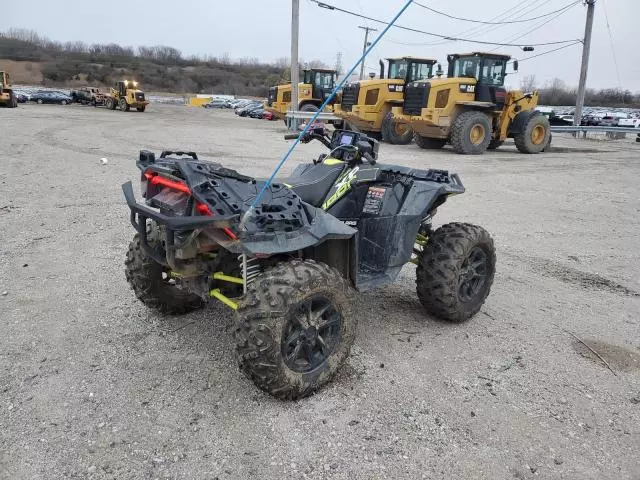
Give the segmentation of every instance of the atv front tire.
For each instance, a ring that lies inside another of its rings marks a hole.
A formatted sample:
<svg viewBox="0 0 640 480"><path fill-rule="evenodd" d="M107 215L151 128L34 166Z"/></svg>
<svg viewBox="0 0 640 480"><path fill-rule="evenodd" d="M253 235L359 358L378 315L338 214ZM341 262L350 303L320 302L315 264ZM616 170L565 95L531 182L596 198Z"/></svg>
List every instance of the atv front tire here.
<svg viewBox="0 0 640 480"><path fill-rule="evenodd" d="M491 140L491 124L487 115L480 111L476 111L472 110L461 113L454 121L451 129L450 142L453 148L457 153L477 155L485 152Z"/></svg>
<svg viewBox="0 0 640 480"><path fill-rule="evenodd" d="M245 297L240 301L237 312L238 318L234 333L236 356L241 370L261 389L276 397L283 399L295 399L307 396L328 382L339 369L347 357L355 337L356 319L352 309L354 292L349 282L336 270L324 264L311 261L292 260L273 267L260 274L249 283Z"/></svg>
<svg viewBox="0 0 640 480"><path fill-rule="evenodd" d="M427 137L417 134L414 135L415 142L420 148L425 149L441 149L446 143L446 139L434 138Z"/></svg>
<svg viewBox="0 0 640 480"><path fill-rule="evenodd" d="M463 223L450 223L439 228L429 238L426 246L420 255L416 271L417 293L420 301L429 313L442 319L455 322L462 322L473 316L479 311L490 291L494 279L496 256L493 241L488 232L479 226Z"/></svg>
<svg viewBox="0 0 640 480"><path fill-rule="evenodd" d="M405 145L410 144L413 139L413 132L408 124L400 124L394 121L391 113L389 111L383 120L382 125L382 138L389 143L397 145Z"/></svg>
<svg viewBox="0 0 640 480"><path fill-rule="evenodd" d="M200 297L178 287L170 277L168 269L153 260L144 250L141 245L139 235L136 234L129 246L125 263L125 272L126 278L138 299L144 303L148 308L155 309L168 314L183 314L202 307L204 303ZM154 234L152 229L148 235L148 241L152 245Z"/></svg>

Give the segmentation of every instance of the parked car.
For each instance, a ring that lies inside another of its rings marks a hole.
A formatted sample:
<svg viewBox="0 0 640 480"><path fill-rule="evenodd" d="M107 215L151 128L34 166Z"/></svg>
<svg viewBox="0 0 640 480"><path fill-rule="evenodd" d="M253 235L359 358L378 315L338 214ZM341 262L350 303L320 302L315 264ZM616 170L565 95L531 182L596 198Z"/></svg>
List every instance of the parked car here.
<svg viewBox="0 0 640 480"><path fill-rule="evenodd" d="M64 105L68 104L72 102L72 97L68 95L64 94L60 92L50 91L40 91L31 95L30 101L40 104L59 104Z"/></svg>
<svg viewBox="0 0 640 480"><path fill-rule="evenodd" d="M262 108L263 104L261 103L252 103L236 111L237 114L242 117L247 116L248 116L251 111Z"/></svg>
<svg viewBox="0 0 640 480"><path fill-rule="evenodd" d="M228 102L225 100L217 99L213 99L212 101L203 105L204 108L220 108L218 109L228 108Z"/></svg>
<svg viewBox="0 0 640 480"><path fill-rule="evenodd" d="M608 115L603 117L602 117L600 121L600 126L611 127L617 127L618 125L619 120L618 118L613 116Z"/></svg>
<svg viewBox="0 0 640 480"><path fill-rule="evenodd" d="M592 115L586 115L582 117L581 124L583 126L597 126L601 124L601 117L599 117Z"/></svg>
<svg viewBox="0 0 640 480"><path fill-rule="evenodd" d="M640 118L628 117L630 118L623 118L619 120L618 125L619 127L634 128L640 128Z"/></svg>
<svg viewBox="0 0 640 480"><path fill-rule="evenodd" d="M26 94L22 93L17 93L16 95L18 103L26 103L29 99L29 98Z"/></svg>
<svg viewBox="0 0 640 480"><path fill-rule="evenodd" d="M81 87L75 90L71 90L70 95L73 102L80 103L84 105L99 105L104 103L105 99L105 95L96 87Z"/></svg>
<svg viewBox="0 0 640 480"><path fill-rule="evenodd" d="M263 118L263 115L265 111L262 107L257 108L249 112L248 116L252 118L261 119Z"/></svg>

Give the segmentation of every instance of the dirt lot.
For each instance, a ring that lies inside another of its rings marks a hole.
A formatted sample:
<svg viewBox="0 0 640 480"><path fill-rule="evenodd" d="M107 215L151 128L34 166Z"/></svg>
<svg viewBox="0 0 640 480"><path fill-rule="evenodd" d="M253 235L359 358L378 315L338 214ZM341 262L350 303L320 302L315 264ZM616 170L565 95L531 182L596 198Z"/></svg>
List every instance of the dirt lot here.
<svg viewBox="0 0 640 480"><path fill-rule="evenodd" d="M425 316L414 291L414 268L408 265L395 285L358 297L359 335L348 362L336 380L314 397L293 403L277 401L257 390L236 368L229 331L234 317L220 305L182 317L162 317L149 312L135 299L124 278L123 259L133 233L119 185L139 176L134 162L138 149L189 148L254 176L267 176L285 149L282 124L234 117L233 113L154 105L142 114L74 106L29 106L0 111L0 430L0 479L234 479L263 478L409 479L430 478L467 479L640 479L640 196L640 144L587 142L555 138L556 151L536 156L519 155L511 143L484 157L460 157L447 150L426 153L413 146L380 146L382 161L458 171L468 191L440 208L436 223L458 220L481 224L493 234L498 249L498 269L493 290L480 314L465 324L451 325ZM285 170L322 152L321 145L300 146ZM610 364L614 374L569 332L586 342Z"/></svg>

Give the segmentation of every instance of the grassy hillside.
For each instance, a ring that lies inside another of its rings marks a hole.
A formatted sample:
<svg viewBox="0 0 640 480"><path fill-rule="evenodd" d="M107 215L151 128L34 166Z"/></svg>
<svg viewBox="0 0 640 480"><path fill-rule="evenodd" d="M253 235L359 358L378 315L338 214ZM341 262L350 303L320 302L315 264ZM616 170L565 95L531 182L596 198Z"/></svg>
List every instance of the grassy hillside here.
<svg viewBox="0 0 640 480"><path fill-rule="evenodd" d="M268 87L282 81L287 73L284 62L280 62L280 66L260 63L255 59L245 59L234 62L227 58L183 58L180 52L170 47L140 47L136 52L131 48L113 44L88 46L80 42L71 42L64 44L43 39L33 32L25 31L0 33L0 68L9 71L15 84L39 84L48 86L69 87L88 84L111 87L118 79L127 78L138 80L145 90L180 92L266 96Z"/></svg>

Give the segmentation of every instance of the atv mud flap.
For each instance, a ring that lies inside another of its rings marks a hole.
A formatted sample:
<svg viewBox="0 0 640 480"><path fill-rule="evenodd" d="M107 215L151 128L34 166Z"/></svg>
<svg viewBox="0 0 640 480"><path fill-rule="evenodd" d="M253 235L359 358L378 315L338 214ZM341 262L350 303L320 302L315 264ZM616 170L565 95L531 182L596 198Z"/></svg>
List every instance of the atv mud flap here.
<svg viewBox="0 0 640 480"><path fill-rule="evenodd" d="M169 266L167 258L183 245L175 245L175 231L181 231L200 230L210 227L218 229L228 228L234 223L238 222L238 215L222 216L167 216L150 207L136 202L131 181L122 184L123 193L131 212L130 222L139 234L141 246L155 261L163 265ZM150 246L147 237L147 218L165 227L165 241L166 257Z"/></svg>

